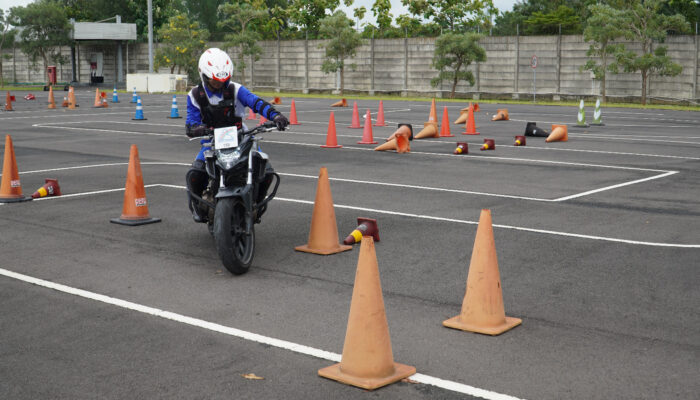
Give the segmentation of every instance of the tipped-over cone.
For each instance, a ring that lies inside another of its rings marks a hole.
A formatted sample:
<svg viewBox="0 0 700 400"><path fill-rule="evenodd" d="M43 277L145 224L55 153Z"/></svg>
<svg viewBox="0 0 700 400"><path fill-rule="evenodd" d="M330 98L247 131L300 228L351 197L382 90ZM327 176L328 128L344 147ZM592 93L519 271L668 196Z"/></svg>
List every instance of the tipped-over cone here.
<svg viewBox="0 0 700 400"><path fill-rule="evenodd" d="M131 144L130 153L130 157L127 174L123 205L123 210L120 218L111 219L110 222L119 224L132 226L152 223L162 221L158 218L151 218L149 214L148 205L146 197L137 146Z"/></svg>
<svg viewBox="0 0 700 400"><path fill-rule="evenodd" d="M492 121L507 120L509 120L508 110L506 109L498 109L496 115L493 116Z"/></svg>
<svg viewBox="0 0 700 400"><path fill-rule="evenodd" d="M460 114L458 118L454 121L454 124L462 124L466 122L468 117L468 108L466 108L460 110Z"/></svg>
<svg viewBox="0 0 700 400"><path fill-rule="evenodd" d="M413 140L413 135L412 126L411 124L399 123L395 132L386 139L386 141L388 141L399 135L403 136L407 138L408 141Z"/></svg>
<svg viewBox="0 0 700 400"><path fill-rule="evenodd" d="M522 319L507 317L505 315L501 284L490 210L482 209L470 263L465 294L460 315L442 322L446 327L491 335L498 335L520 324Z"/></svg>
<svg viewBox="0 0 700 400"><path fill-rule="evenodd" d="M42 197L53 196L60 196L61 194L60 187L58 183L57 179L45 179L45 184L32 194L32 198L34 199Z"/></svg>
<svg viewBox="0 0 700 400"><path fill-rule="evenodd" d="M458 142L453 154L457 155L464 154L468 154L468 143L464 142Z"/></svg>
<svg viewBox="0 0 700 400"><path fill-rule="evenodd" d="M515 138L514 146L526 146L526 137L522 135L516 135Z"/></svg>
<svg viewBox="0 0 700 400"><path fill-rule="evenodd" d="M347 100L344 98L341 99L341 100L337 102L332 104L331 107L348 107Z"/></svg>
<svg viewBox="0 0 700 400"><path fill-rule="evenodd" d="M274 105L278 105L282 104L281 99L280 97L275 97L269 102Z"/></svg>
<svg viewBox="0 0 700 400"><path fill-rule="evenodd" d="M356 229L351 232L344 240L343 243L347 245L351 245L360 242L363 236L372 236L375 242L380 241L378 233L378 228L376 219L362 218L357 218L358 225Z"/></svg>
<svg viewBox="0 0 700 400"><path fill-rule="evenodd" d="M493 139L484 139L484 142L480 149L481 150L494 150L495 148L495 140Z"/></svg>
<svg viewBox="0 0 700 400"><path fill-rule="evenodd" d="M549 135L545 140L547 142L568 141L568 130L566 125L556 125L552 124L552 131Z"/></svg>
<svg viewBox="0 0 700 400"><path fill-rule="evenodd" d="M535 122L527 122L525 131L524 135L526 136L541 137L548 137L550 133L546 131L541 128L537 127Z"/></svg>
<svg viewBox="0 0 700 400"><path fill-rule="evenodd" d="M405 153L410 152L410 139L412 136L412 128L410 124L399 124L399 128L387 139L387 142L378 146L373 150L377 151L381 151L394 150L398 153Z"/></svg>
<svg viewBox="0 0 700 400"><path fill-rule="evenodd" d="M363 236L361 244L342 355L340 363L320 369L317 373L323 377L369 390L375 389L398 381L412 375L417 371L414 367L394 362L388 324L384 305L374 242L372 236Z"/></svg>
<svg viewBox="0 0 700 400"><path fill-rule="evenodd" d="M438 137L439 135L437 123L431 122L426 122L425 124L424 122L424 127L415 137L415 139L432 138Z"/></svg>
<svg viewBox="0 0 700 400"><path fill-rule="evenodd" d="M304 245L295 247L295 250L305 252L323 255L328 255L352 249L352 246L340 245L338 235L337 226L327 168L321 167L319 175L309 236L308 243Z"/></svg>

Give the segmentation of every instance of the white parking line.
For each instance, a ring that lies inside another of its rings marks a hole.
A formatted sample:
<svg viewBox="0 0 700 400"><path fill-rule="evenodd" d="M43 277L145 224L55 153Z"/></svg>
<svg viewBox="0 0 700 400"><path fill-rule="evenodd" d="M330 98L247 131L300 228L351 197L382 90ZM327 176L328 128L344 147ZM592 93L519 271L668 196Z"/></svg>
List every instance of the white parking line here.
<svg viewBox="0 0 700 400"><path fill-rule="evenodd" d="M493 227L497 228L514 230L526 232L584 239L656 247L679 248L700 248L700 244L684 244L642 241L609 237L540 229L498 224L493 224ZM419 214L415 214L389 210L374 209L370 208L338 204L333 205L337 208L346 209L390 215L462 224L473 225L478 225L479 221L473 221ZM34 200L59 200L65 198L123 191L125 189L121 188L70 194L54 197L45 197ZM275 200L310 205L314 205L314 201L306 200L275 197ZM143 186L147 188L160 187L171 188L185 190L186 186L167 184L150 184Z"/></svg>
<svg viewBox="0 0 700 400"><path fill-rule="evenodd" d="M336 363L341 361L342 356L339 354L296 343L274 338L180 314L155 308L65 285L37 278L0 268L0 275L42 287L68 294L138 312L208 330L290 351L296 353L330 361ZM414 374L409 378L415 381L452 391L491 400L518 400L518 398L478 388L457 382L446 380L423 374Z"/></svg>

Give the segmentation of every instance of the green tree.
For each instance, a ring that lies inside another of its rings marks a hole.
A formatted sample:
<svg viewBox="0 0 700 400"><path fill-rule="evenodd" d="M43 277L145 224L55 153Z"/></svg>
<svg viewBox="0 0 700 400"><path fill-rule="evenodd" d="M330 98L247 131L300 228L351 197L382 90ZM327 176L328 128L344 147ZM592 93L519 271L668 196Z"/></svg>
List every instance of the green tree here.
<svg viewBox="0 0 700 400"><path fill-rule="evenodd" d="M207 29L210 33L210 38L213 40L222 40L224 34L218 24L219 19L218 10L219 6L225 3L225 0L184 0L184 4L188 14L192 18L197 20L202 28Z"/></svg>
<svg viewBox="0 0 700 400"><path fill-rule="evenodd" d="M391 27L393 16L389 11L391 10L391 4L390 0L375 0L375 1L371 9L376 19L377 25L380 35Z"/></svg>
<svg viewBox="0 0 700 400"><path fill-rule="evenodd" d="M641 103L645 106L647 99L647 89L650 76L655 74L661 76L674 76L680 74L682 68L678 63L673 63L667 53L667 47L656 43L663 43L669 30L685 31L689 28L687 22L683 16L679 14L671 16L661 14L661 8L665 0L629 0L621 14L620 20L623 34L626 38L641 43L641 54L628 50L624 45L616 54L616 61L610 65L616 73L619 66L627 73L641 72Z"/></svg>
<svg viewBox="0 0 700 400"><path fill-rule="evenodd" d="M9 14L6 15L4 10L0 9L0 55L2 52L3 47L4 49L6 43L13 43L16 34L16 30L11 28L10 18ZM0 87L5 85L3 73L3 59L4 55L0 59ZM7 55L9 59L12 56Z"/></svg>
<svg viewBox="0 0 700 400"><path fill-rule="evenodd" d="M198 60L201 54L207 47L206 42L209 36L209 32L205 29L200 29L199 23L195 21L191 21L186 14L182 13L171 17L166 24L162 25L158 30L158 37L161 45L156 52L154 66L157 69L162 66L166 66L170 68L170 74L174 73L176 66L179 72L183 68L186 72L191 82L197 82L199 79L198 68Z"/></svg>
<svg viewBox="0 0 700 400"><path fill-rule="evenodd" d="M402 0L402 4L406 6L413 15L425 17L427 19L431 19L445 30L449 30L453 32L462 32L479 27L483 29L488 29L491 24L491 15L495 14L497 11L493 4L492 0Z"/></svg>
<svg viewBox="0 0 700 400"><path fill-rule="evenodd" d="M320 21L327 16L326 10L331 12L337 8L340 4L340 0L292 0L290 15L291 21L300 27L304 31L308 33L311 38L316 38L319 32ZM352 6L353 0L342 0L347 7Z"/></svg>
<svg viewBox="0 0 700 400"><path fill-rule="evenodd" d="M262 49L258 44L261 39L257 24L268 15L265 3L260 0L252 0L252 3L245 0L232 0L232 2L221 5L219 9L222 19L218 24L227 31L224 45L227 50L231 48L238 48L238 59L236 63L236 69L240 74L240 82L244 84L245 70L247 65L245 62L245 56L252 56L255 61L259 60Z"/></svg>
<svg viewBox="0 0 700 400"><path fill-rule="evenodd" d="M558 34L560 29L562 34L572 34L581 33L581 19L572 8L565 5L559 5L556 9L549 12L534 12L530 17L525 20L525 33L531 35L543 34L548 35Z"/></svg>
<svg viewBox="0 0 700 400"><path fill-rule="evenodd" d="M320 69L325 73L330 73L340 71L340 94L342 94L344 89L344 83L345 59L352 57L356 54L356 50L362 43L362 39L360 35L353 27L353 22L348 18L344 12L338 10L331 16L325 18L320 21L320 34L329 39L322 47L325 47L325 59ZM356 65L349 65L354 69Z"/></svg>
<svg viewBox="0 0 700 400"><path fill-rule="evenodd" d="M486 51L478 43L482 35L471 33L462 34L452 33L447 33L440 36L436 41L433 62L433 67L439 71L439 75L431 80L431 86L436 87L444 80L451 81L452 85L450 98L454 98L456 87L459 81L468 81L470 85L474 86L475 78L471 71L465 70L473 62L481 62L486 61Z"/></svg>
<svg viewBox="0 0 700 400"><path fill-rule="evenodd" d="M562 22L562 32L581 33L581 29L580 22L586 20L589 16L588 6L596 3L596 0L524 0L514 4L512 11L501 13L495 18L495 25L492 33L499 35L517 35L519 26L519 34L531 34L558 33L558 25ZM574 14L578 19L579 26L575 31L565 26L575 21L570 20L558 21L552 21L557 18L561 19ZM537 12L541 19L536 19L530 22L537 24L542 22L548 24L547 31L541 30L539 26L531 26L532 24L528 22L529 18L533 17ZM563 5L568 9L563 8L558 14L556 10ZM609 0L605 3L621 0ZM573 13L569 12L567 9L573 10Z"/></svg>
<svg viewBox="0 0 700 400"><path fill-rule="evenodd" d="M609 65L610 57L621 50L622 45L611 43L617 38L622 37L622 31L620 25L621 11L604 4L597 4L589 6L591 16L587 19L585 28L583 34L586 41L591 43L586 54L589 58L587 62L581 67L581 71L588 70L592 72L595 80L601 81L601 90L602 102L606 102L606 72L610 70Z"/></svg>
<svg viewBox="0 0 700 400"><path fill-rule="evenodd" d="M700 1L696 0L670 0L661 7L664 15L671 15L680 14L684 16L692 28L696 23L700 22Z"/></svg>
<svg viewBox="0 0 700 400"><path fill-rule="evenodd" d="M56 48L70 44L69 34L71 27L64 9L59 3L49 0L43 0L28 4L26 7L14 7L10 9L10 16L11 24L22 28L20 34L20 48L36 66L37 59L41 58L44 66L49 65L49 59L57 53ZM44 71L45 80L48 86L48 74Z"/></svg>
<svg viewBox="0 0 700 400"><path fill-rule="evenodd" d="M360 6L362 7L355 8L353 11L353 15L356 19L357 21L356 30L359 30L359 21L364 18L365 15L367 10L364 6Z"/></svg>

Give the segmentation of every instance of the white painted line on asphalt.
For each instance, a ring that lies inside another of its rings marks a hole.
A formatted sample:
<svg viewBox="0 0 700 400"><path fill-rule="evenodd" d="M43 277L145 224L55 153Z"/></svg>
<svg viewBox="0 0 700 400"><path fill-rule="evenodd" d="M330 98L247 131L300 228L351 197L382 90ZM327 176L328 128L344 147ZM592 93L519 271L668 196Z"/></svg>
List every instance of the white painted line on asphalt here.
<svg viewBox="0 0 700 400"><path fill-rule="evenodd" d="M341 361L342 355L300 344L263 335L171 312L104 295L33 277L23 274L0 268L0 275L17 280L64 293L107 304L157 317L216 332L246 340L267 345L297 353L337 363ZM438 387L455 392L479 397L490 400L520 400L515 397L483 389L460 383L422 374L414 374L409 378L418 382Z"/></svg>
<svg viewBox="0 0 700 400"><path fill-rule="evenodd" d="M568 196L563 197L553 200L559 202L581 197L596 193L614 189L635 184L648 181L662 178L678 173L678 171L669 171L669 172L654 176L622 183L605 187L584 192Z"/></svg>
<svg viewBox="0 0 700 400"><path fill-rule="evenodd" d="M126 131L90 128L70 127L57 125L39 124L34 124L33 127L46 128L57 129L72 130L91 131L109 133L123 133L139 135L156 136L164 136L184 138L184 134L174 134L162 133L144 132Z"/></svg>
<svg viewBox="0 0 700 400"><path fill-rule="evenodd" d="M618 124L611 123L605 122L606 126L613 127L623 127L656 128L691 128L695 126L694 122L690 122L686 125L640 125ZM562 121L537 121L538 123L547 124L554 124L567 125L571 128L576 128L575 115L572 120ZM531 122L533 119L527 120L515 119L511 118L510 121L523 122Z"/></svg>

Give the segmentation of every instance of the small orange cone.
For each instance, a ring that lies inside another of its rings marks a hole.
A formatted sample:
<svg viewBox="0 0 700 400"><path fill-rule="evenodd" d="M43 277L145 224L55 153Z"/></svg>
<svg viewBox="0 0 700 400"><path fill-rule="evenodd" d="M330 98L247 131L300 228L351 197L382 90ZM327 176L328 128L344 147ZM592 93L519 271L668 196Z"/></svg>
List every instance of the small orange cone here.
<svg viewBox="0 0 700 400"><path fill-rule="evenodd" d="M515 138L514 146L526 146L526 137L522 135L516 135Z"/></svg>
<svg viewBox="0 0 700 400"><path fill-rule="evenodd" d="M460 114L458 118L454 121L454 124L462 124L466 122L468 117L468 108L465 108L460 110Z"/></svg>
<svg viewBox="0 0 700 400"><path fill-rule="evenodd" d="M433 98L432 101L430 111L429 118L427 122L437 123L437 115L435 98Z"/></svg>
<svg viewBox="0 0 700 400"><path fill-rule="evenodd" d="M444 326L457 329L491 335L498 335L520 324L522 320L505 316L501 284L490 210L482 209L471 258L466 286L466 291L461 310L461 314L443 322Z"/></svg>
<svg viewBox="0 0 700 400"><path fill-rule="evenodd" d="M424 127L415 137L415 139L432 138L438 137L439 136L438 131L438 127L436 122L426 122L425 124L424 122Z"/></svg>
<svg viewBox="0 0 700 400"><path fill-rule="evenodd" d="M348 107L347 100L344 98L341 99L341 100L337 102L332 104L331 107Z"/></svg>
<svg viewBox="0 0 700 400"><path fill-rule="evenodd" d="M508 110L506 109L498 109L497 112L497 114L492 117L492 121L507 120L509 120Z"/></svg>
<svg viewBox="0 0 700 400"><path fill-rule="evenodd" d="M479 112L480 110L479 104L478 103L474 103L473 109L474 107L474 112Z"/></svg>
<svg viewBox="0 0 700 400"><path fill-rule="evenodd" d="M12 105L12 97L9 91L7 91L5 107L5 111L14 111Z"/></svg>
<svg viewBox="0 0 700 400"><path fill-rule="evenodd" d="M299 121L298 123L296 108L294 99L292 99L291 103L290 116L289 121L290 119L290 125L300 125Z"/></svg>
<svg viewBox="0 0 700 400"><path fill-rule="evenodd" d="M468 109L468 116L466 126L466 131L461 134L470 135L479 135L480 133L476 131L475 121L473 113L473 107L471 103Z"/></svg>
<svg viewBox="0 0 700 400"><path fill-rule="evenodd" d="M464 154L468 154L468 143L464 142L458 142L453 154L457 155Z"/></svg>
<svg viewBox="0 0 700 400"><path fill-rule="evenodd" d="M455 136L451 134L450 127L448 112L446 105L443 110L443 114L442 121L440 129L440 137L453 137Z"/></svg>
<svg viewBox="0 0 700 400"><path fill-rule="evenodd" d="M361 141L357 142L357 144L378 144L373 138L372 126L371 115L369 108L366 113L364 126L363 137Z"/></svg>
<svg viewBox="0 0 700 400"><path fill-rule="evenodd" d="M141 169L137 146L131 144L129 162L123 204L123 210L120 218L112 218L110 222L119 224L132 226L160 222L161 218L150 218Z"/></svg>
<svg viewBox="0 0 700 400"><path fill-rule="evenodd" d="M495 140L493 139L484 139L484 143L481 147L480 150L495 150Z"/></svg>
<svg viewBox="0 0 700 400"><path fill-rule="evenodd" d="M373 150L378 151L383 151L394 150L398 153L406 153L410 152L410 141L413 137L412 132L412 126L409 124L399 124L398 129L388 138L386 142L378 146Z"/></svg>
<svg viewBox="0 0 700 400"><path fill-rule="evenodd" d="M96 88L95 95L94 106L92 107L97 108L101 108L105 107L103 105L102 96L99 91L99 88Z"/></svg>
<svg viewBox="0 0 700 400"><path fill-rule="evenodd" d="M69 88L68 99L68 108L70 109L74 109L78 106L76 102L74 91L74 89L72 86Z"/></svg>
<svg viewBox="0 0 700 400"><path fill-rule="evenodd" d="M55 109L56 107L53 91L53 86L49 86L48 105L48 109Z"/></svg>
<svg viewBox="0 0 700 400"><path fill-rule="evenodd" d="M412 125L410 124L401 123L397 124L397 130L390 136L385 141L389 141L399 135L404 136L407 140L411 141L413 140L413 136Z"/></svg>
<svg viewBox="0 0 700 400"><path fill-rule="evenodd" d="M249 112L247 118L245 119L250 120L255 120L257 119L256 115L251 108L249 108Z"/></svg>
<svg viewBox="0 0 700 400"><path fill-rule="evenodd" d="M57 179L45 179L45 184L32 194L32 198L34 199L42 197L51 196L60 196L61 194L60 187L58 183Z"/></svg>
<svg viewBox="0 0 700 400"><path fill-rule="evenodd" d="M33 199L23 196L21 186L12 140L10 135L6 135L4 157L3 162L2 177L0 185L0 203L18 202L27 201Z"/></svg>
<svg viewBox="0 0 700 400"><path fill-rule="evenodd" d="M308 242L306 245L294 247L298 251L323 255L329 255L349 250L353 247L339 244L338 232L327 168L322 167L319 174Z"/></svg>
<svg viewBox="0 0 700 400"><path fill-rule="evenodd" d="M377 219L363 218L357 218L358 227L354 230L344 239L343 243L346 245L351 245L360 242L363 236L371 236L374 240L376 242L380 241L378 233Z"/></svg>
<svg viewBox="0 0 700 400"><path fill-rule="evenodd" d="M270 103L274 105L278 105L282 104L281 99L280 97L273 97L275 98L271 100Z"/></svg>
<svg viewBox="0 0 700 400"><path fill-rule="evenodd" d="M392 349L382 292L374 242L372 236L363 236L358 261L342 356L340 363L318 370L318 374L323 377L368 390L372 390L401 380L416 373L416 368L394 362Z"/></svg>
<svg viewBox="0 0 700 400"><path fill-rule="evenodd" d="M386 126L384 112L383 102L384 101L380 100L376 123L375 122L374 126Z"/></svg>
<svg viewBox="0 0 700 400"><path fill-rule="evenodd" d="M262 115L260 115L260 117L259 121L258 126L262 125L266 122L269 121Z"/></svg>
<svg viewBox="0 0 700 400"><path fill-rule="evenodd" d="M549 135L545 140L545 142L552 142L561 141L565 142L568 141L568 130L567 125L557 125L553 124L551 133Z"/></svg>
<svg viewBox="0 0 700 400"><path fill-rule="evenodd" d="M342 145L338 145L337 141L335 120L333 111L330 114L328 127L327 134L326 144L320 146L323 148L342 148Z"/></svg>
<svg viewBox="0 0 700 400"><path fill-rule="evenodd" d="M347 127L350 128L357 129L361 129L362 127L359 120L359 114L358 107L356 102L353 102L353 110L351 126Z"/></svg>
<svg viewBox="0 0 700 400"><path fill-rule="evenodd" d="M63 107L67 107L69 106L69 102L67 96L64 96L63 102L62 102L61 106Z"/></svg>

